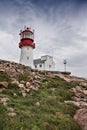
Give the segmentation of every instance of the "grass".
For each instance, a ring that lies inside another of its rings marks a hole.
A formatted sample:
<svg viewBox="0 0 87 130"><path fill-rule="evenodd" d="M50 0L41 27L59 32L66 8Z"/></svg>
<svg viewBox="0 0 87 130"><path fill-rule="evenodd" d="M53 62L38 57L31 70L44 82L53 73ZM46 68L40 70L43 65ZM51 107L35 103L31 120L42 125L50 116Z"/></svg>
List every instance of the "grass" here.
<svg viewBox="0 0 87 130"><path fill-rule="evenodd" d="M26 81L26 83L29 79L28 74L26 73L22 74L19 74L18 79L19 83L21 81Z"/></svg>
<svg viewBox="0 0 87 130"><path fill-rule="evenodd" d="M40 86L41 86L38 91L34 91L32 90L28 93L27 94L27 95L24 99L23 97L20 90L16 84L13 84L9 83L8 88L5 89L2 93L2 97L4 96L9 97L10 101L8 103L8 107L13 107L17 115L13 117L10 117L7 115L8 111L4 106L0 104L0 130L42 130L81 130L81 129L77 123L73 120L73 115L74 115L77 108L77 107L72 104L66 104L65 105L64 100L70 100L73 95L69 90L70 87L74 87L75 83L68 83L61 79L62 78L57 77L51 78L47 77L40 81ZM22 75L20 79L19 77L20 82L24 78L27 82L26 78L26 75ZM17 95L17 97L15 98L12 93L16 93ZM38 102L41 104L39 106L35 104Z"/></svg>
<svg viewBox="0 0 87 130"><path fill-rule="evenodd" d="M5 72L0 72L0 82L5 81L10 82L11 80L9 75Z"/></svg>

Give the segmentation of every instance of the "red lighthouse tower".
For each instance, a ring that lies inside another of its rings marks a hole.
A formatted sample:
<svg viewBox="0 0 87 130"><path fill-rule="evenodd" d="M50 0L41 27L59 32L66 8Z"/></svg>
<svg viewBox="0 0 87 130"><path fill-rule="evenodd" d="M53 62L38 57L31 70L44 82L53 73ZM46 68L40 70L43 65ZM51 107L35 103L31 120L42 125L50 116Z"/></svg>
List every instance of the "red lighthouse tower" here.
<svg viewBox="0 0 87 130"><path fill-rule="evenodd" d="M20 62L20 63L25 65L28 66L33 67L33 49L35 48L34 37L34 30L31 30L31 28L25 27L24 26L24 30L20 32L20 39L19 48L21 49Z"/></svg>

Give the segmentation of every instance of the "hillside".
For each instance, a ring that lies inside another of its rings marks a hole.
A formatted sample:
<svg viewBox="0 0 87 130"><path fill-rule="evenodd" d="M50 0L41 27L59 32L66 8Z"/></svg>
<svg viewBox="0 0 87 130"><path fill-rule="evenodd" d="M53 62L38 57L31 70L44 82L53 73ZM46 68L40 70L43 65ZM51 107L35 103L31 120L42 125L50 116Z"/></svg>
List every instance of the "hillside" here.
<svg viewBox="0 0 87 130"><path fill-rule="evenodd" d="M0 130L53 130L87 130L87 80L82 78L74 77L67 75L66 75L59 73L54 73L41 71L37 71L33 70L30 68L13 62L5 61L0 60Z"/></svg>

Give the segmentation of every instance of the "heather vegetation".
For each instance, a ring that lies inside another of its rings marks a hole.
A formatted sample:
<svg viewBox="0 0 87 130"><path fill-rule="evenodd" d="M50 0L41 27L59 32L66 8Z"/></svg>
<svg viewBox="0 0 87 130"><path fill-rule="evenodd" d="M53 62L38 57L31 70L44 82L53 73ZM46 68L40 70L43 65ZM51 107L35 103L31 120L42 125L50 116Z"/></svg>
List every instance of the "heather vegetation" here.
<svg viewBox="0 0 87 130"><path fill-rule="evenodd" d="M5 72L0 72L0 82L3 81L7 81L7 82L11 81L10 76Z"/></svg>
<svg viewBox="0 0 87 130"><path fill-rule="evenodd" d="M67 100L71 100L72 96L74 95L73 93L69 91L69 89L77 84L76 82L70 83L68 83L62 79L56 76L53 77L45 76L45 78L40 80L39 81L38 83L40 87L39 88L37 91L31 90L30 89L29 93L26 93L26 97L23 97L21 93L21 90L16 83L11 83L9 76L6 74L1 75L0 73L0 81L8 81L8 87L3 90L1 94L0 92L0 97L6 97L10 99L6 105L0 104L0 130L81 130L81 129L77 123L73 120L73 116L78 108L75 105L71 104L65 104L64 101ZM25 82L28 81L28 75L24 74L25 75L19 75L18 80L19 78L19 82L23 81L24 80ZM8 115L9 111L8 107L9 108L13 108L16 115L14 116L10 116ZM15 96L14 97L14 92L17 95Z"/></svg>

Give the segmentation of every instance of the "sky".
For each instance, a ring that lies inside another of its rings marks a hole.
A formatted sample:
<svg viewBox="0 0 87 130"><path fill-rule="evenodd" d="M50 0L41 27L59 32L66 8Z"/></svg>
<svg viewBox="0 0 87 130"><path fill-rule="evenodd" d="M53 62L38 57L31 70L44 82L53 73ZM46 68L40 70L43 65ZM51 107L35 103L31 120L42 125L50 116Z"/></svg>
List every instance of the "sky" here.
<svg viewBox="0 0 87 130"><path fill-rule="evenodd" d="M0 0L0 59L6 60L13 61L18 63L20 58L20 51L21 51L19 47L20 38L19 34L25 25L35 30L35 41L36 47L33 52L34 58L34 59L39 58L43 55L49 55L53 56L56 66L56 70L59 71L64 71L64 66L63 62L65 58L67 61L67 65L66 67L67 71L70 71L72 75L83 77L87 77L87 0L35 0Z"/></svg>

